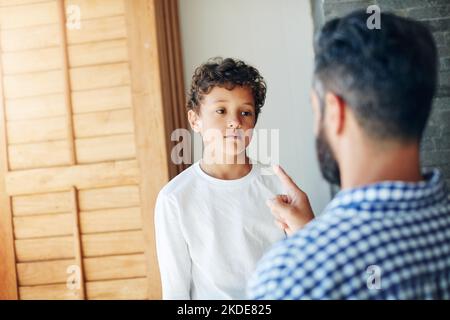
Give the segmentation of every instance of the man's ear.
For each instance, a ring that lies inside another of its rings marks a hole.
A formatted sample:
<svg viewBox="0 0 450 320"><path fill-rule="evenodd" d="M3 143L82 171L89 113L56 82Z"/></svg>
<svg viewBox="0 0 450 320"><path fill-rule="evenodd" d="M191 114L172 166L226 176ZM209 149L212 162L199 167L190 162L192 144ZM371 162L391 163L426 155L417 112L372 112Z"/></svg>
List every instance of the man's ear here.
<svg viewBox="0 0 450 320"><path fill-rule="evenodd" d="M326 125L334 134L338 134L342 133L345 125L346 115L346 105L344 100L339 96L331 92L327 92L325 96L325 121Z"/></svg>
<svg viewBox="0 0 450 320"><path fill-rule="evenodd" d="M322 113L318 96L315 90L311 88L310 95L310 99L313 111L314 119L314 132L315 136L318 136L320 129L320 125L321 121Z"/></svg>
<svg viewBox="0 0 450 320"><path fill-rule="evenodd" d="M189 110L188 113L188 121L191 127L194 132L199 133L201 130L201 120L199 115L193 110Z"/></svg>

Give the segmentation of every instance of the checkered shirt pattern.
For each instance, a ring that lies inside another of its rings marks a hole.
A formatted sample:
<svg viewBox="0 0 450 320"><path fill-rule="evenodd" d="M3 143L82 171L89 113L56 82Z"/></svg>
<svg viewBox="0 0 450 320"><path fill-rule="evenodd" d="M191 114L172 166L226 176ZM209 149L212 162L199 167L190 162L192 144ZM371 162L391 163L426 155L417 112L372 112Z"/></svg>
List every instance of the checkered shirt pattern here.
<svg viewBox="0 0 450 320"><path fill-rule="evenodd" d="M433 170L424 174L425 180L418 183L396 182L383 182L349 190L339 192L327 207L322 215L312 221L294 235L274 245L260 262L248 285L248 296L252 299L450 299L450 198L442 176L438 170Z"/></svg>

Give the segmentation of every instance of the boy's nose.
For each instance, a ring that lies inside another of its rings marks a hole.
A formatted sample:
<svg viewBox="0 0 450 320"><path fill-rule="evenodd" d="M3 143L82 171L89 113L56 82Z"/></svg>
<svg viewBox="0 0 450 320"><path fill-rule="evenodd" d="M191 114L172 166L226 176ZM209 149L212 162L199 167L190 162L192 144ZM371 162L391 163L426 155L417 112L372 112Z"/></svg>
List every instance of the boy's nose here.
<svg viewBox="0 0 450 320"><path fill-rule="evenodd" d="M230 120L228 123L227 128L234 129L239 129L241 126L240 122L236 120Z"/></svg>

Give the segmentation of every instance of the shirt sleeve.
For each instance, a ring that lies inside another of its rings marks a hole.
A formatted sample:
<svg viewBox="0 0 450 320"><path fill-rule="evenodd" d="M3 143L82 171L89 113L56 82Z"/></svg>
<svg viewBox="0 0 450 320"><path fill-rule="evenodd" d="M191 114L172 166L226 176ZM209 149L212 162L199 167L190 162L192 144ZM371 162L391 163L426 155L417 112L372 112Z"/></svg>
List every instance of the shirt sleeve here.
<svg viewBox="0 0 450 320"><path fill-rule="evenodd" d="M155 209L155 227L157 254L161 278L163 295L163 299L182 300L190 299L191 267L191 260L187 244L180 227L179 211L175 201L168 196L160 193L157 199Z"/></svg>
<svg viewBox="0 0 450 320"><path fill-rule="evenodd" d="M297 268L303 268L304 256L304 252L300 251L293 257L290 252L290 248L286 243L286 239L274 245L264 256L259 262L255 271L250 278L247 287L247 297L252 300L274 300L297 299L308 300L312 298L305 292L304 279L294 279L293 276ZM293 299L292 295L296 296Z"/></svg>

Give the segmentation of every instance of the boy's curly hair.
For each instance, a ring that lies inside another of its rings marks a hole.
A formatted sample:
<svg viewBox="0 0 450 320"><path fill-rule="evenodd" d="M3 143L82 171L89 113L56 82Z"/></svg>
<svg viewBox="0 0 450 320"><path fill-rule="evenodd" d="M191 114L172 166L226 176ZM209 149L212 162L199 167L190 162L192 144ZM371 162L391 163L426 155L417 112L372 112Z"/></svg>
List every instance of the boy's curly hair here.
<svg viewBox="0 0 450 320"><path fill-rule="evenodd" d="M247 86L251 89L255 105L255 123L265 102L266 92L266 84L264 79L260 74L257 69L240 60L229 58L224 59L217 57L209 60L197 68L194 73L187 100L187 108L197 111L205 94L206 95L216 86L225 88L231 90L236 86Z"/></svg>

